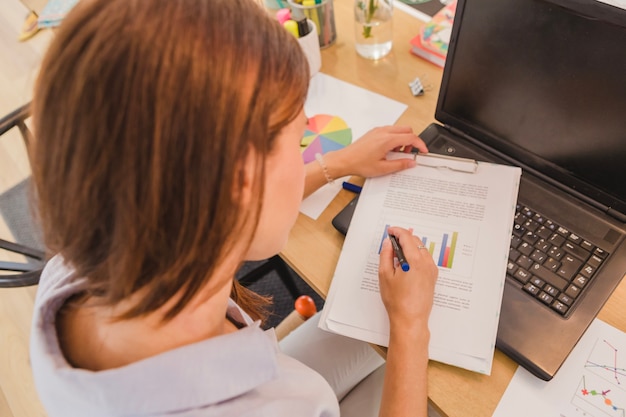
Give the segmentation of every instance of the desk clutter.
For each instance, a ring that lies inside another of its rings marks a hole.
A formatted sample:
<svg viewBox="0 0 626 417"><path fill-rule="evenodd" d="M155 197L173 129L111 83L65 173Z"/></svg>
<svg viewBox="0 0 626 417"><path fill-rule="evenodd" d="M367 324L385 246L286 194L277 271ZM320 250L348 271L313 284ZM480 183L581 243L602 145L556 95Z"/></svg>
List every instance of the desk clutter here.
<svg viewBox="0 0 626 417"><path fill-rule="evenodd" d="M335 23L333 0L290 0L286 1L276 0L265 0L265 7L270 11L276 11L276 17L282 25L297 38L303 37L309 34L310 30L304 22L309 21L314 24L317 35L320 48L325 48L331 45L336 41L337 35Z"/></svg>
<svg viewBox="0 0 626 417"><path fill-rule="evenodd" d="M446 6L439 11L420 29L418 34L410 40L411 50L412 53L425 59L440 67L444 67L448 49L457 4L457 0L453 0Z"/></svg>

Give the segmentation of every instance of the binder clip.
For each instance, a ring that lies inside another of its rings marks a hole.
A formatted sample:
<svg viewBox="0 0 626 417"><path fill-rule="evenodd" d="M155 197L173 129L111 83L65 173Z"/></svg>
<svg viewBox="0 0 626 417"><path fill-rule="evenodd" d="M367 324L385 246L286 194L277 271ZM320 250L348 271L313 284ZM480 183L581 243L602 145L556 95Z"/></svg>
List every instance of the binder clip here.
<svg viewBox="0 0 626 417"><path fill-rule="evenodd" d="M425 94L425 88L421 81L419 77L416 77L415 79L408 84L413 95L414 96L421 96Z"/></svg>

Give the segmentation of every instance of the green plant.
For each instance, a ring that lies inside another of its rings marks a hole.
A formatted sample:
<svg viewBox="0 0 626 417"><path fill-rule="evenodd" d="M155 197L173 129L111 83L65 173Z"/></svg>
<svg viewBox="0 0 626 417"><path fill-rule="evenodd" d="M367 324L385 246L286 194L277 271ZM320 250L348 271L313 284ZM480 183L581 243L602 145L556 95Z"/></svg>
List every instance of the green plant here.
<svg viewBox="0 0 626 417"><path fill-rule="evenodd" d="M362 11L364 19L363 32L363 37L368 38L372 36L371 33L372 28L370 24L375 13L378 8L378 0L358 0L357 7Z"/></svg>

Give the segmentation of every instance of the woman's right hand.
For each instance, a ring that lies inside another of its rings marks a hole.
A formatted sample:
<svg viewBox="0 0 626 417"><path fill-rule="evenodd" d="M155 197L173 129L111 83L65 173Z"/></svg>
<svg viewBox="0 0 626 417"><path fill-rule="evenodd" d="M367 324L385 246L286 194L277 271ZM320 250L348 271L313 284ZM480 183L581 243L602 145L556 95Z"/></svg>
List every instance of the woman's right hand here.
<svg viewBox="0 0 626 417"><path fill-rule="evenodd" d="M394 261L394 252L389 238L384 240L380 254L379 275L380 293L388 314L392 330L398 328L406 330L427 325L433 302L435 284L438 274L438 270L429 251L425 249L419 237L413 236L411 231L397 227L388 227L388 234L395 236L399 243L411 268L405 272Z"/></svg>
<svg viewBox="0 0 626 417"><path fill-rule="evenodd" d="M427 417L427 409L429 344L430 334L428 327L428 320L433 304L435 283L438 275L438 270L429 252L424 248L420 239L412 235L412 231L397 227L388 227L388 233L397 239L409 264L409 270L405 272L400 266L394 263L394 253L390 240L385 238L380 254L379 273L380 293L390 319L390 334L383 391L379 417Z"/></svg>

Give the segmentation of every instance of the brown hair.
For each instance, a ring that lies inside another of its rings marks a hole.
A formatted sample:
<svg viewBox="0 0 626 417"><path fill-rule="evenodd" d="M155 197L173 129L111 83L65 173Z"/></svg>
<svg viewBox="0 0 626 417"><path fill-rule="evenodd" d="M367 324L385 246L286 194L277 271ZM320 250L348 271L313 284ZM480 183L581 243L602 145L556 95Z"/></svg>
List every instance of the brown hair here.
<svg viewBox="0 0 626 417"><path fill-rule="evenodd" d="M181 296L164 318L173 318L208 280L219 261L233 244L233 236L251 221L256 228L263 192L265 160L279 131L297 116L304 102L308 84L308 65L296 40L251 0L89 0L79 3L61 25L44 60L34 94L33 116L36 139L33 156L34 176L46 243L54 253L60 253L76 271L76 276L88 278L88 294L101 296L105 304L113 305L144 288L145 296L121 318L132 318L156 310L177 294ZM234 191L242 182L244 161L251 155L256 155L256 206L243 210ZM263 300L236 284L231 295L254 317L258 319Z"/></svg>

